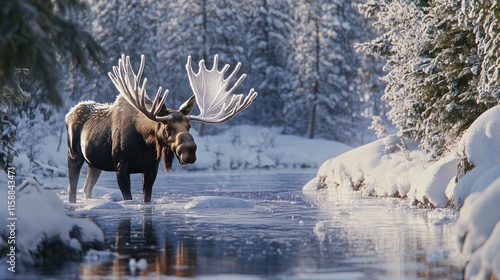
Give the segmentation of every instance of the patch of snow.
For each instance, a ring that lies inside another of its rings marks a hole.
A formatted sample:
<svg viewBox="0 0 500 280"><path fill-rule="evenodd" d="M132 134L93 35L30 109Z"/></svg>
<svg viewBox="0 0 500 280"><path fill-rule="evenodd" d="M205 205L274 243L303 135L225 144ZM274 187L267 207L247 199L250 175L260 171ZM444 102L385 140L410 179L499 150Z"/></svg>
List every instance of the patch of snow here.
<svg viewBox="0 0 500 280"><path fill-rule="evenodd" d="M493 152L500 150L500 124L497 119L500 115L500 106L496 106L483 113L467 130L462 137L459 146L459 152L463 151L468 158L470 162L477 166L482 165L494 166L500 163L500 153Z"/></svg>
<svg viewBox="0 0 500 280"><path fill-rule="evenodd" d="M91 202L86 204L84 207L85 210L94 210L98 209L100 210L115 209L121 209L124 207L123 206L115 202L105 201L99 200L95 200Z"/></svg>
<svg viewBox="0 0 500 280"><path fill-rule="evenodd" d="M498 122L500 114L500 106L496 106L488 110L484 113L469 127L460 140L458 148L458 152L464 156L475 168L470 171L462 177L455 187L449 186L448 195L454 198L457 207L461 206L465 199L470 193L484 190L486 186L498 177L500 166L500 139L500 122Z"/></svg>
<svg viewBox="0 0 500 280"><path fill-rule="evenodd" d="M24 265L36 265L42 263L50 263L52 256L47 254L44 250L50 250L48 242L59 241L63 247L77 255L84 253L82 248L87 248L104 242L104 236L102 230L92 222L84 219L73 218L66 215L64 205L55 194L50 191L46 190L34 178L28 178L16 188L16 252L17 259ZM0 184L0 200L7 201L7 184ZM0 207L0 219L7 221L8 216L7 207ZM9 234L7 226L0 228L0 236L6 238ZM71 259L70 255L67 259Z"/></svg>
<svg viewBox="0 0 500 280"><path fill-rule="evenodd" d="M129 268L132 273L136 273L134 272L138 269L140 270L144 270L146 269L148 265L147 261L143 258L137 260L133 258L132 257L129 261Z"/></svg>
<svg viewBox="0 0 500 280"><path fill-rule="evenodd" d="M109 262L119 257L117 253L107 250L102 251L91 249L89 250L88 250L84 258L86 262L98 264L105 263Z"/></svg>
<svg viewBox="0 0 500 280"><path fill-rule="evenodd" d="M320 163L332 157L340 154L352 148L336 141L320 139L310 139L298 136L290 135L284 135L280 133L280 128L275 127L271 128L248 125L237 125L218 135L212 135L201 137L197 136L196 131L192 131L193 136L198 147L197 154L197 163L182 168L189 170L205 170L250 169L261 168L265 169L274 168L291 168L318 167ZM177 164L174 168L181 168Z"/></svg>
<svg viewBox="0 0 500 280"><path fill-rule="evenodd" d="M211 209L232 208L252 208L253 204L245 200L236 198L215 196L200 196L195 198L185 205L184 209Z"/></svg>

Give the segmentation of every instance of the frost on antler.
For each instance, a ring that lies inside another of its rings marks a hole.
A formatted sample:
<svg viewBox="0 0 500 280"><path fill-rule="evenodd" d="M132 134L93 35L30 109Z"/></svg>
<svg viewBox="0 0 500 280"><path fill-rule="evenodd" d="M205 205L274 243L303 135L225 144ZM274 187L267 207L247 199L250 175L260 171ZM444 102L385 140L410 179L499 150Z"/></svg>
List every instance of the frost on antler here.
<svg viewBox="0 0 500 280"><path fill-rule="evenodd" d="M232 73L224 80L224 75L230 66L227 63L220 72L218 69L218 55L215 55L214 60L213 67L210 71L206 68L204 60L200 60L198 73L194 73L191 64L191 58L189 55L186 67L190 84L200 111L199 116L188 116L190 120L208 123L219 123L224 122L230 119L240 112L248 107L258 95L252 88L246 97L242 94L232 94L243 81L246 77L246 74L241 75L231 88L227 90L229 84L241 67L241 63L238 63Z"/></svg>
<svg viewBox="0 0 500 280"><path fill-rule="evenodd" d="M133 71L130 61L130 57L122 54L121 58L119 59L118 66L113 66L113 73L109 72L108 75L119 92L121 96L127 100L127 102L150 119L154 121L167 121L172 117L168 116L157 116L164 104L169 92L167 88L161 98L162 87L159 88L153 101L151 102L148 97L146 91L147 78L145 78L140 87L140 80L144 69L145 61L144 55L141 55L141 63L137 75Z"/></svg>

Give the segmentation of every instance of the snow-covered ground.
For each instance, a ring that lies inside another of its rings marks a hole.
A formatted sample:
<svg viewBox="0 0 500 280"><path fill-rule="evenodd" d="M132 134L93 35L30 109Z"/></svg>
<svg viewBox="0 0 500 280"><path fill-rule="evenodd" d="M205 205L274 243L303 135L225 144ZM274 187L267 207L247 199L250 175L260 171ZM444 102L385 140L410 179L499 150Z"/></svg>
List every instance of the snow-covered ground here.
<svg viewBox="0 0 500 280"><path fill-rule="evenodd" d="M0 200L4 202L0 210L0 220L6 223L0 229L0 252L7 252L2 258L0 266L2 270L14 272L19 271L28 266L39 266L44 264L57 263L63 260L79 260L89 248L102 248L104 237L100 228L92 222L85 219L72 218L66 215L64 206L61 200L52 192L43 188L35 178L29 178L16 187L14 183L14 175L7 180L6 173L0 172ZM2 259L7 256L7 261Z"/></svg>
<svg viewBox="0 0 500 280"><path fill-rule="evenodd" d="M417 205L421 204L432 207L440 207L453 206L460 210L459 223L459 242L468 263L466 269L467 278L484 277L493 274L496 278L500 278L500 245L499 231L500 217L500 152L500 107L497 106L481 115L464 134L459 143L456 151L437 161L433 161L413 144L395 135L391 135L347 152L323 163L318 172L317 176L304 187L305 191L319 191L324 189L332 195L340 191L360 191L366 195L404 197Z"/></svg>

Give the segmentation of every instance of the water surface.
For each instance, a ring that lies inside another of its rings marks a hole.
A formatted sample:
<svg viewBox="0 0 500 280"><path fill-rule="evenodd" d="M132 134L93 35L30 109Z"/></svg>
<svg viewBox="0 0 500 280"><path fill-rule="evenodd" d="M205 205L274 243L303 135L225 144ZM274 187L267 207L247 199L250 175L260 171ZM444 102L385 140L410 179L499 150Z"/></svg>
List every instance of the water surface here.
<svg viewBox="0 0 500 280"><path fill-rule="evenodd" d="M70 210L72 215L92 219L103 229L107 248L120 256L115 259L90 258L81 264L69 264L52 273L53 277L68 275L84 279L141 278L167 279L172 276L221 279L250 278L285 279L461 279L455 242L455 212L451 210L430 210L411 207L408 202L400 199L364 197L358 194L325 195L321 193L303 194L302 188L315 174L316 170L293 170L279 171L208 172L159 174L153 190L153 204L142 204L141 199L140 176L132 176L134 201L117 202L123 209L84 209L85 201ZM247 204L221 204L219 208L185 209L185 205L199 196L240 199ZM96 186L117 190L114 174L104 173ZM140 261L142 265L133 265Z"/></svg>

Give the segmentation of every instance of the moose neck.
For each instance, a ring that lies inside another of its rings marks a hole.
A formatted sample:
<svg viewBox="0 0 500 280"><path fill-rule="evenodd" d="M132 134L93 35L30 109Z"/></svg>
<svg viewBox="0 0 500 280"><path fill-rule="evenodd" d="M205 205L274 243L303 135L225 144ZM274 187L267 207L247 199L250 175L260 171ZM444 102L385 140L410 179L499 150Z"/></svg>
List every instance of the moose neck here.
<svg viewBox="0 0 500 280"><path fill-rule="evenodd" d="M160 157L161 149L156 136L156 132L159 126L158 122L151 120L128 103L123 97L119 96L114 104L119 108L124 108L123 111L126 112L123 117L128 118L124 121L129 122L134 128L142 137L144 141L147 146L151 146L156 148L158 158Z"/></svg>

